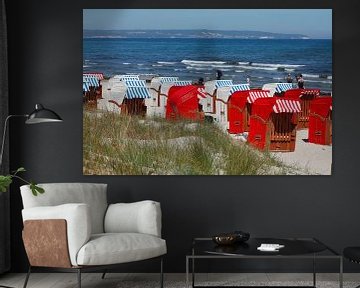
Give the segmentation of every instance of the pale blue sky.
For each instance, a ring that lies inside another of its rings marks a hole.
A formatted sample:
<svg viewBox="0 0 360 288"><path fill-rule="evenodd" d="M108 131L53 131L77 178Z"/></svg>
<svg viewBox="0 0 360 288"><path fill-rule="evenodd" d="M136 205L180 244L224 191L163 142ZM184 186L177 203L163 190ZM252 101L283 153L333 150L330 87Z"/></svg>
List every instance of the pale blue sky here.
<svg viewBox="0 0 360 288"><path fill-rule="evenodd" d="M332 38L332 9L83 9L83 29L90 29L108 30L159 29L203 29L226 30L248 30L281 33L290 33L303 34L315 38Z"/></svg>

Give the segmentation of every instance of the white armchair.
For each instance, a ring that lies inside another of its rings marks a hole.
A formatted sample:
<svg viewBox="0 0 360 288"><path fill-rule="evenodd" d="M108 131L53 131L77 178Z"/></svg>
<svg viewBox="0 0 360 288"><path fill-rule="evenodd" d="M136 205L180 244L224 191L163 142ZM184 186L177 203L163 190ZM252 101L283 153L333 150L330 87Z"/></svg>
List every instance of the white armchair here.
<svg viewBox="0 0 360 288"><path fill-rule="evenodd" d="M78 287L81 288L81 271L106 270L118 264L149 259L159 257L161 264L160 283L163 288L163 279L162 256L167 253L166 241L161 238L161 212L160 203L148 200L134 203L107 204L106 184L80 183L55 183L38 185L45 189L45 193L34 197L28 185L20 187L24 207L22 214L24 223L23 238L25 248L30 264L29 270L24 284L26 288L31 271L35 268L40 267L52 268L62 271L78 272Z"/></svg>

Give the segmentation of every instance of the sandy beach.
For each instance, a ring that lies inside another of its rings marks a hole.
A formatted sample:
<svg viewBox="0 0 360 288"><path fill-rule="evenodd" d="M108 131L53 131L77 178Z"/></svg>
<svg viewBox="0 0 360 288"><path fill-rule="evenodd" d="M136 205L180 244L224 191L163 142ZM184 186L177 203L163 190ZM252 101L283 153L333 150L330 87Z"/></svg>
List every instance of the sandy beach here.
<svg viewBox="0 0 360 288"><path fill-rule="evenodd" d="M297 131L295 152L288 152L284 153L280 152L271 153L275 156L280 160L286 164L293 166L298 169L298 173L304 175L331 175L332 157L332 145L321 145L310 143L306 141L308 137L308 129L300 130Z"/></svg>

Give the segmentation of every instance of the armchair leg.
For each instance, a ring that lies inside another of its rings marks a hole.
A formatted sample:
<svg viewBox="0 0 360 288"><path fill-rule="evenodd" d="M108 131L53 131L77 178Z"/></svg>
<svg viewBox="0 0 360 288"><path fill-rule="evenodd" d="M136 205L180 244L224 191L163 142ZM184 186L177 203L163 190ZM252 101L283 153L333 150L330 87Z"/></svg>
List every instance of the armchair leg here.
<svg viewBox="0 0 360 288"><path fill-rule="evenodd" d="M104 270L103 274L102 275L101 279L104 279L107 272L107 270Z"/></svg>
<svg viewBox="0 0 360 288"><path fill-rule="evenodd" d="M28 287L27 286L28 281L31 273L31 265L30 265L27 273L23 287L24 288Z"/></svg>
<svg viewBox="0 0 360 288"><path fill-rule="evenodd" d="M81 288L81 269L77 269L77 276L78 288Z"/></svg>
<svg viewBox="0 0 360 288"><path fill-rule="evenodd" d="M161 257L160 264L160 287L162 288L164 287L163 282L164 282L163 267L163 257Z"/></svg>

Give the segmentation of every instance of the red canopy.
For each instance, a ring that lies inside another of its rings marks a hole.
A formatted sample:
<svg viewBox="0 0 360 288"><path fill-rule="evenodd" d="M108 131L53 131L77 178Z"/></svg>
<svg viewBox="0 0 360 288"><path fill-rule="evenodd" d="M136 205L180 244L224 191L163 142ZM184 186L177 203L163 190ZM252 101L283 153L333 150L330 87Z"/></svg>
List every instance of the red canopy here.
<svg viewBox="0 0 360 288"><path fill-rule="evenodd" d="M247 92L249 92L249 96L248 96L247 100L249 103L253 103L259 98L264 98L271 97L270 92L269 90L251 90Z"/></svg>
<svg viewBox="0 0 360 288"><path fill-rule="evenodd" d="M199 92L199 88L203 88L202 86L194 85L188 85L186 86L173 86L169 89L166 110L166 118L169 119L178 118L195 119L193 120L199 119L199 101L198 96Z"/></svg>
<svg viewBox="0 0 360 288"><path fill-rule="evenodd" d="M286 99L283 97L269 97L267 98L260 98L256 100L253 104L252 110L252 114L260 117L265 120L267 120L270 116L272 112L279 113L296 113L301 111L301 108L300 103L298 100Z"/></svg>
<svg viewBox="0 0 360 288"><path fill-rule="evenodd" d="M254 89L251 90L237 91L233 93L230 97L229 101L232 105L236 105L238 108L243 109L245 106L247 102L251 104L255 102L258 98L264 98L271 97L271 96L268 90Z"/></svg>
<svg viewBox="0 0 360 288"><path fill-rule="evenodd" d="M326 117L329 115L330 110L332 110L332 97L330 96L323 96L325 97L320 97L316 99L313 100L310 105L310 113L312 113L320 115L320 116L325 118Z"/></svg>
<svg viewBox="0 0 360 288"><path fill-rule="evenodd" d="M249 95L249 91L236 91L230 96L229 101L229 105L237 107L242 110L245 106L247 101L247 99Z"/></svg>
<svg viewBox="0 0 360 288"><path fill-rule="evenodd" d="M285 92L284 97L294 99L298 99L302 97L303 96L310 95L308 96L312 95L316 97L320 94L320 89L290 89Z"/></svg>
<svg viewBox="0 0 360 288"><path fill-rule="evenodd" d="M275 103L273 107L273 111L276 113L294 113L301 112L301 106L299 101L297 100L287 99L281 98L277 98Z"/></svg>

